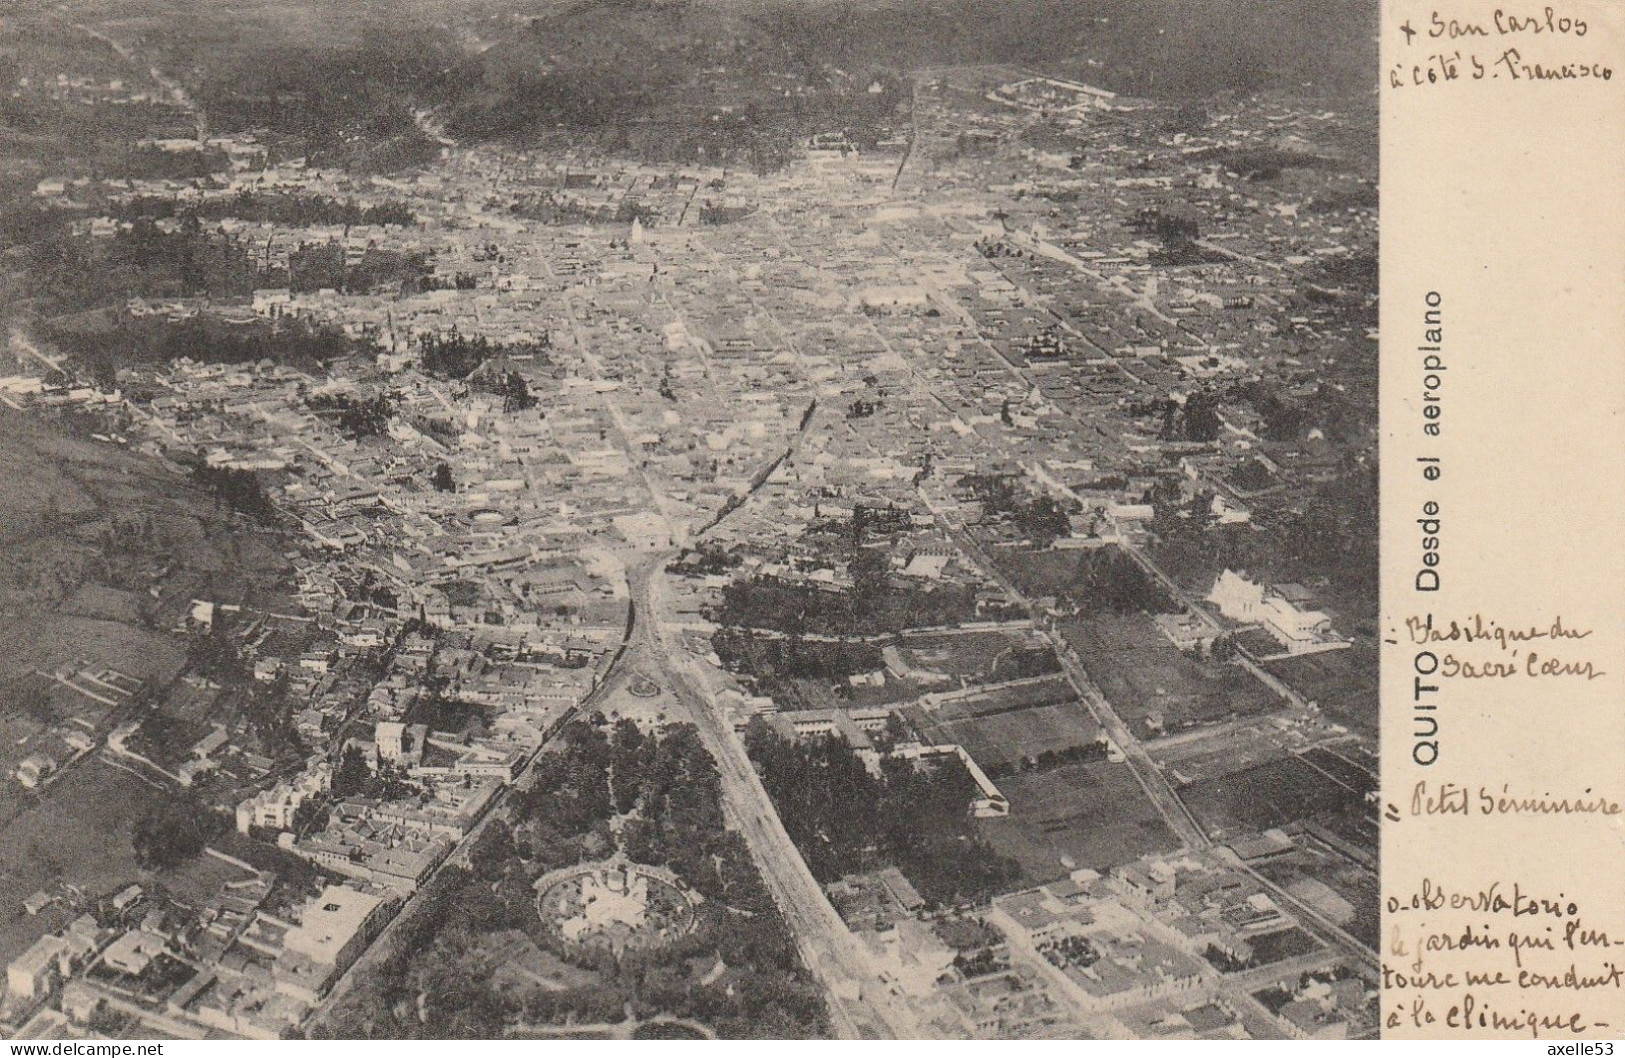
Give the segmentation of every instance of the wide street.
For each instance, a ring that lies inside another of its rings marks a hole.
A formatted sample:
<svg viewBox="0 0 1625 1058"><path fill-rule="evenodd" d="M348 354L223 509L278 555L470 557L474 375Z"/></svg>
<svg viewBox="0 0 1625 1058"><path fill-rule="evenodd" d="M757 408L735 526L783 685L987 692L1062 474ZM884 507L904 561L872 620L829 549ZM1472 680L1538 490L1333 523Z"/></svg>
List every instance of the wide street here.
<svg viewBox="0 0 1625 1058"><path fill-rule="evenodd" d="M663 552L628 569L635 619L622 670L654 673L679 700L718 765L724 804L730 822L746 841L764 881L798 943L806 966L824 983L834 1032L845 1038L918 1038L922 1032L912 1013L883 987L858 943L834 909L787 834L738 737L702 688L705 683L694 662L666 639L665 615L669 613L665 566L671 555Z"/></svg>

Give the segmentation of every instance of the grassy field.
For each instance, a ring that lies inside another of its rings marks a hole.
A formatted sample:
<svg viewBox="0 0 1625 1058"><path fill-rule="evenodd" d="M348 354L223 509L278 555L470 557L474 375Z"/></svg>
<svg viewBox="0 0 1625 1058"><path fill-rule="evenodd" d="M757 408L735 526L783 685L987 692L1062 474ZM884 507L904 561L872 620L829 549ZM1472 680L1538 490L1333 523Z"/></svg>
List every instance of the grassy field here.
<svg viewBox="0 0 1625 1058"><path fill-rule="evenodd" d="M1147 718L1158 716L1168 732L1233 716L1250 716L1279 706L1280 698L1247 672L1231 665L1203 661L1174 647L1146 615L1120 616L1105 615L1061 622L1061 633L1077 651L1089 673L1125 721L1141 734L1148 734Z"/></svg>
<svg viewBox="0 0 1625 1058"><path fill-rule="evenodd" d="M1068 583L1079 566L1081 555L1076 551L1060 550L1032 551L1001 549L998 554L998 566L1024 593L1035 596L1056 595L1059 586Z"/></svg>
<svg viewBox="0 0 1625 1058"><path fill-rule="evenodd" d="M906 661L916 667L964 679L968 682L989 682L1004 678L999 669L1016 650L1037 645L1030 633L1019 631L994 631L927 637L906 637L898 648Z"/></svg>
<svg viewBox="0 0 1625 1058"><path fill-rule="evenodd" d="M39 797L30 794L31 803L0 827L0 961L8 961L53 926L44 915L33 919L22 912L22 904L32 893L53 882L68 881L93 898L112 893L143 875L134 860L129 834L136 818L167 793L93 756L73 767Z"/></svg>
<svg viewBox="0 0 1625 1058"><path fill-rule="evenodd" d="M62 763L72 756L61 735L75 732L97 739L122 715L120 696L81 679L87 689L113 705L52 681L51 674L112 669L165 689L185 667L186 642L172 627L195 596L233 601L257 593L270 597L287 582L287 562L278 552L275 534L234 527L213 499L194 489L176 469L150 456L70 435L55 425L0 408L0 758L0 961L8 960L51 927L60 907L36 918L21 914L22 903L34 892L54 883L69 883L93 899L146 876L134 863L129 834L135 820L156 800L174 795L93 754L71 764L43 790L28 791L13 776L18 760L43 750ZM201 876L176 878L180 888L202 893L213 867Z"/></svg>
<svg viewBox="0 0 1625 1058"><path fill-rule="evenodd" d="M1016 766L1026 757L1088 744L1098 740L1101 729L1080 703L1072 701L976 716L948 717L946 708L933 715L920 710L912 714L925 737L939 743L955 743L964 747L978 763L987 768L1003 765Z"/></svg>
<svg viewBox="0 0 1625 1058"><path fill-rule="evenodd" d="M1011 801L1011 813L1007 818L979 820L976 829L1001 853L1020 860L1026 881L1040 883L1060 878L1076 867L1103 869L1154 852L1170 850L1178 844L1137 783L1127 765L1103 762L1067 766L1042 773L1019 774L1000 781L1000 788Z"/></svg>
<svg viewBox="0 0 1625 1058"><path fill-rule="evenodd" d="M1265 716L1246 721L1214 726L1148 743L1147 748L1155 759L1177 783L1195 783L1259 765L1288 754L1300 743L1295 731L1273 716Z"/></svg>
<svg viewBox="0 0 1625 1058"><path fill-rule="evenodd" d="M1299 848L1289 855L1256 865L1258 870L1276 884L1289 889L1303 878L1326 885L1353 908L1352 917L1338 923L1371 947L1377 947L1380 937L1380 903L1379 880L1377 873L1350 860L1320 842L1301 834L1294 836Z"/></svg>
<svg viewBox="0 0 1625 1058"><path fill-rule="evenodd" d="M179 638L122 623L67 616L36 613L21 617L0 618L0 673L16 676L37 668L48 672L65 665L111 668L133 676L165 683L177 673L186 656Z"/></svg>
<svg viewBox="0 0 1625 1058"><path fill-rule="evenodd" d="M1318 772L1298 757L1290 756L1217 778L1199 781L1179 790L1180 797L1213 836L1221 837L1280 826L1324 812L1360 809L1362 798Z"/></svg>
<svg viewBox="0 0 1625 1058"><path fill-rule="evenodd" d="M951 718L983 716L1075 701L1078 697L1064 676L1057 675L1039 680L993 687L951 700L940 706L939 711L943 716Z"/></svg>
<svg viewBox="0 0 1625 1058"><path fill-rule="evenodd" d="M1269 662L1263 667L1307 699L1317 701L1325 714L1348 727L1373 734L1377 732L1378 710L1378 676L1376 647L1371 641L1361 640L1349 649L1332 651Z"/></svg>

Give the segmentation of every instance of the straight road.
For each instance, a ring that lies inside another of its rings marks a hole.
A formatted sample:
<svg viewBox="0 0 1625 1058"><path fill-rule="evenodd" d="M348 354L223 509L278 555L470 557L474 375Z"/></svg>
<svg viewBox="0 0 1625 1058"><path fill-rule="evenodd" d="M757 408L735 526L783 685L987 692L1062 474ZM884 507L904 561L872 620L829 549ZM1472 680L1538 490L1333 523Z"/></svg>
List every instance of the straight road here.
<svg viewBox="0 0 1625 1058"><path fill-rule="evenodd" d="M628 579L639 620L628 654L637 653L642 660L640 671L658 671L664 683L685 708L718 766L728 819L746 841L764 881L797 941L807 968L824 984L834 1030L844 1038L919 1038L922 1030L910 1011L886 991L858 943L835 910L788 835L739 738L703 689L705 681L690 658L667 641L662 616L668 612L664 567L670 555L660 555L629 570Z"/></svg>
<svg viewBox="0 0 1625 1058"><path fill-rule="evenodd" d="M1163 773L1099 688L1088 675L1073 649L1060 637L1044 632L1081 699L1108 736L1123 753L1137 781L1172 832L1189 849L1205 849L1211 845L1210 839L1171 787ZM1042 626L1042 615L1033 602L1002 574L976 541L941 510L933 510L938 522L967 556L1011 598L1027 609L1036 625Z"/></svg>

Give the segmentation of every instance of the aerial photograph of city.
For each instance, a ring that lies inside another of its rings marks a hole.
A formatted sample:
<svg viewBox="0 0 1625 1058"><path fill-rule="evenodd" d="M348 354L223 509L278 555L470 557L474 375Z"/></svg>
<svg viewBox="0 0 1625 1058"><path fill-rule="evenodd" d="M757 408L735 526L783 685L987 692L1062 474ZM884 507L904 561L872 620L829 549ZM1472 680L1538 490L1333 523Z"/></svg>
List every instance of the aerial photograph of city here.
<svg viewBox="0 0 1625 1058"><path fill-rule="evenodd" d="M0 1039L32 1040L1327 1039L1377 1036L1377 8L1364 0L12 0L0 7Z"/></svg>

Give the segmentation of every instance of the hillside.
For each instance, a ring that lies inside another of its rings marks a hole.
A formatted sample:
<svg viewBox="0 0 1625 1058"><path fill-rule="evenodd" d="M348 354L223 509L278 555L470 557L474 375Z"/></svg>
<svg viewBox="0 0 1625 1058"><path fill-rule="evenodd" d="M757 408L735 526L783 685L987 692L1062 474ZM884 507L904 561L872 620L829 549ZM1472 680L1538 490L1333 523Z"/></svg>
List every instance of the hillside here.
<svg viewBox="0 0 1625 1058"><path fill-rule="evenodd" d="M861 5L844 0L807 4L770 0L587 0L562 9L550 4L532 17L521 11L479 51L442 79L443 105L451 132L465 140L509 139L529 145L566 131L574 143L649 155L662 149L681 160L774 161L796 139L813 131L844 130L858 142L885 137L907 122L908 74L925 66L1009 63L1079 77L1123 93L1171 99L1199 98L1222 92L1269 91L1332 97L1368 95L1375 67L1375 5L1368 3L1178 2L1171 0L1017 0L999 4L997 18L978 0L891 0Z"/></svg>

